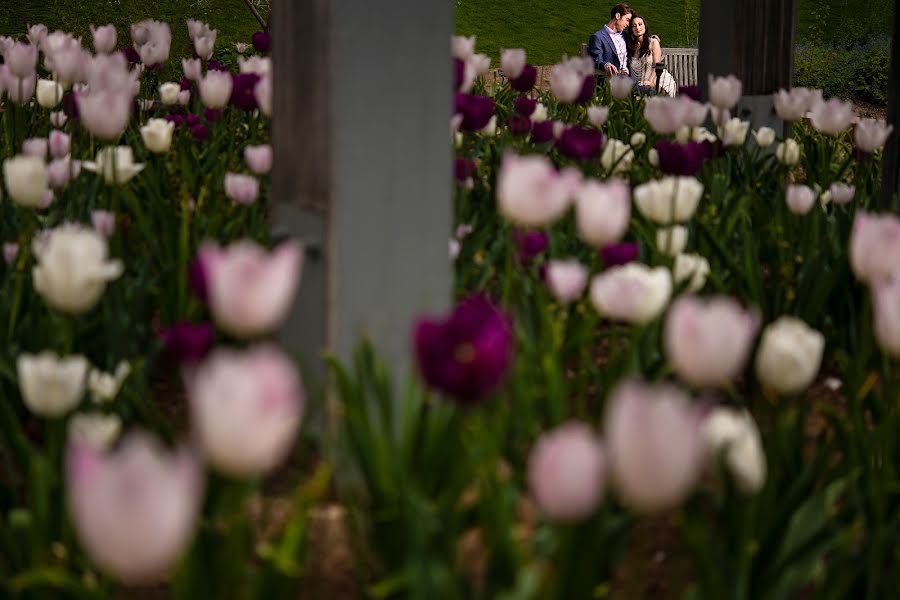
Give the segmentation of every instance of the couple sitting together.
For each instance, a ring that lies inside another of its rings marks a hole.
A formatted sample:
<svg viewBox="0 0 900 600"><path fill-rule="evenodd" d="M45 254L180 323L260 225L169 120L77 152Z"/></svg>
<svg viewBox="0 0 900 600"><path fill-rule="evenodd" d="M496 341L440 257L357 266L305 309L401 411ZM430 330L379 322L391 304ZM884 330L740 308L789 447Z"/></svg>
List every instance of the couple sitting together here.
<svg viewBox="0 0 900 600"><path fill-rule="evenodd" d="M654 92L658 89L659 93L674 96L677 90L676 82L668 71L663 71L658 86L655 66L661 59L662 52L659 37L651 34L646 20L635 12L628 4L620 3L611 8L609 22L589 37L588 51L593 58L597 69L608 78L617 75L628 76L645 92Z"/></svg>

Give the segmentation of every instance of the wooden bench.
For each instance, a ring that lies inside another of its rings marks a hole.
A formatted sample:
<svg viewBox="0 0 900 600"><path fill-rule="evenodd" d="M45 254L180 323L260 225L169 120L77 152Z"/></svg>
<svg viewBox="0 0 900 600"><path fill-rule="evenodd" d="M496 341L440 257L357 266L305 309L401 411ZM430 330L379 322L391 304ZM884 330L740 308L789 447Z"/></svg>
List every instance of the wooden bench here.
<svg viewBox="0 0 900 600"><path fill-rule="evenodd" d="M698 48L662 48L662 62L675 79L679 87L698 84ZM588 56L588 43L581 43L581 56Z"/></svg>

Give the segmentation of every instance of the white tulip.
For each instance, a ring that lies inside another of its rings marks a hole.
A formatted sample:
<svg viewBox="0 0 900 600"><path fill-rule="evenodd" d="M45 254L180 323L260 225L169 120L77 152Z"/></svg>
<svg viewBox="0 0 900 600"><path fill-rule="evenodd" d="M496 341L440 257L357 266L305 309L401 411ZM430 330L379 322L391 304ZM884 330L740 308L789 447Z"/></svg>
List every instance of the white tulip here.
<svg viewBox="0 0 900 600"><path fill-rule="evenodd" d="M672 280L669 271L664 267L651 268L642 264L634 262L610 268L594 277L590 287L590 298L594 307L601 315L611 319L642 325L649 323L658 317L667 305L672 293Z"/></svg>
<svg viewBox="0 0 900 600"><path fill-rule="evenodd" d="M789 138L777 146L775 155L779 162L787 166L794 166L799 162L800 156L800 145L794 140Z"/></svg>
<svg viewBox="0 0 900 600"><path fill-rule="evenodd" d="M178 95L182 89L179 84L172 82L168 82L160 85L158 90L162 104L169 106L176 104L178 99Z"/></svg>
<svg viewBox="0 0 900 600"><path fill-rule="evenodd" d="M681 223L690 219L696 210L703 192L703 185L695 177L670 177L645 183L635 188L634 193L634 199L639 211L645 217L659 224Z"/></svg>
<svg viewBox="0 0 900 600"><path fill-rule="evenodd" d="M774 142L776 133L772 128L766 127L762 127L752 132L757 145L761 148L767 148Z"/></svg>
<svg viewBox="0 0 900 600"><path fill-rule="evenodd" d="M62 85L52 80L40 79L37 82L36 94L38 103L41 107L49 109L58 105L62 99L64 90Z"/></svg>
<svg viewBox="0 0 900 600"><path fill-rule="evenodd" d="M3 166L4 175L7 191L14 202L24 207L37 208L42 205L48 188L48 173L47 166L42 158L24 155L19 155L4 161Z"/></svg>
<svg viewBox="0 0 900 600"><path fill-rule="evenodd" d="M637 148L641 147L646 141L646 135L642 132L635 132L630 139L630 143L632 147Z"/></svg>
<svg viewBox="0 0 900 600"><path fill-rule="evenodd" d="M199 91L201 99L204 105L209 108L222 108L226 106L229 101L232 90L232 78L230 73L217 71L208 71L206 75L199 82Z"/></svg>
<svg viewBox="0 0 900 600"><path fill-rule="evenodd" d="M634 153L630 145L614 138L610 138L604 147L600 160L603 167L609 172L616 174L625 173L629 171L634 158Z"/></svg>
<svg viewBox="0 0 900 600"><path fill-rule="evenodd" d="M658 229L656 235L656 243L657 247L660 252L669 256L676 257L684 251L688 240L688 232L687 228L681 225L672 226Z"/></svg>
<svg viewBox="0 0 900 600"><path fill-rule="evenodd" d="M689 280L687 291L693 292L697 292L705 285L706 279L710 272L710 265L705 257L695 254L685 254L683 253L676 256L673 267L673 276L676 284Z"/></svg>
<svg viewBox="0 0 900 600"><path fill-rule="evenodd" d="M78 225L67 224L50 231L34 242L34 254L37 262L33 269L34 289L51 307L67 313L80 314L88 311L98 302L104 291L107 282L122 275L123 267L119 260L109 260L107 242L103 236L91 229Z"/></svg>
<svg viewBox="0 0 900 600"><path fill-rule="evenodd" d="M99 150L95 161L87 161L82 164L83 168L102 175L108 184L123 184L128 182L144 168L144 164L134 163L132 147L128 146L109 146Z"/></svg>
<svg viewBox="0 0 900 600"><path fill-rule="evenodd" d="M576 226L581 239L597 248L620 241L628 227L631 215L630 193L627 184L622 180L613 178L605 182L592 180L585 183L577 193L575 208Z"/></svg>
<svg viewBox="0 0 900 600"><path fill-rule="evenodd" d="M709 96L711 104L716 107L722 109L731 109L737 104L740 99L742 91L742 85L741 81L732 75L725 77L716 77L709 75L708 82Z"/></svg>
<svg viewBox="0 0 900 600"><path fill-rule="evenodd" d="M796 394L808 387L818 373L825 345L825 338L821 333L811 328L803 321L791 316L783 316L766 327L762 334L756 358L756 373L760 380L782 394Z"/></svg>
<svg viewBox="0 0 900 600"><path fill-rule="evenodd" d="M148 150L155 153L164 153L170 150L175 124L164 119L155 118L148 120L147 124L140 128L141 136L144 143Z"/></svg>
<svg viewBox="0 0 900 600"><path fill-rule="evenodd" d="M17 358L17 369L19 385L25 405L35 415L51 418L61 417L77 406L84 393L85 379L89 364L84 356L78 355L61 358L53 352L45 351L36 355L20 354Z"/></svg>
<svg viewBox="0 0 900 600"><path fill-rule="evenodd" d="M131 365L126 361L120 361L114 373L108 373L92 368L88 375L87 385L94 402L99 404L111 401L117 396L125 380L131 371Z"/></svg>
<svg viewBox="0 0 900 600"><path fill-rule="evenodd" d="M78 443L83 443L97 449L104 450L110 448L121 432L122 424L121 418L114 414L90 413L78 413L71 418L68 424L69 438Z"/></svg>
<svg viewBox="0 0 900 600"><path fill-rule="evenodd" d="M724 146L740 146L744 144L750 125L749 121L743 121L737 118L732 118L726 122L719 129L719 135Z"/></svg>
<svg viewBox="0 0 900 600"><path fill-rule="evenodd" d="M747 494L755 493L762 489L766 479L766 459L759 431L753 419L747 411L739 411L726 407L717 407L703 422L703 435L710 455L715 459L721 456L732 475L740 491Z"/></svg>

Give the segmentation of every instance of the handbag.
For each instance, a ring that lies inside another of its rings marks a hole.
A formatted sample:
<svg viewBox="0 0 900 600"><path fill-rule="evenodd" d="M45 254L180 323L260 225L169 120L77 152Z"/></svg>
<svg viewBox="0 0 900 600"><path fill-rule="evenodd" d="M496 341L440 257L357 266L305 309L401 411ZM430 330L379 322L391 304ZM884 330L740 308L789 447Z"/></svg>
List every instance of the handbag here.
<svg viewBox="0 0 900 600"><path fill-rule="evenodd" d="M663 70L659 77L658 88L660 94L664 94L668 96L675 96L678 89L678 85L674 78L668 70Z"/></svg>

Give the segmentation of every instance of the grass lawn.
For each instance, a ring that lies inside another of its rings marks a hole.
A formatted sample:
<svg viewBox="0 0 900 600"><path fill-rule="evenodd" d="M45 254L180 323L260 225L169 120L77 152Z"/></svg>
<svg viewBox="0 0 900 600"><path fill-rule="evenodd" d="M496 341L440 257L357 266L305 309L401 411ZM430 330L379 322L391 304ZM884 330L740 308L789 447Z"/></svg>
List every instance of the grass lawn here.
<svg viewBox="0 0 900 600"><path fill-rule="evenodd" d="M5 0L0 11L0 35L19 35L25 32L28 24L45 23L50 30L63 29L82 36L85 47L91 47L91 36L89 26L110 23L117 25L119 47L129 39L129 24L147 18L152 18L168 22L172 28L173 38L171 57L179 57L189 55L187 31L185 23L188 18L196 18L207 22L218 31L217 48L239 41L250 42L250 37L260 26L242 0L13 0Z"/></svg>
<svg viewBox="0 0 900 600"><path fill-rule="evenodd" d="M456 33L463 35L478 35L477 49L499 60L499 48L525 47L530 63L541 65L554 64L564 54L578 54L581 43L608 20L609 8L616 2L599 3L595 0L450 0L455 2ZM893 0L797 0L797 39L830 39L850 33L860 38L891 32ZM699 15L699 0L635 0L629 4L647 19L651 31L659 35L665 47L696 47Z"/></svg>

